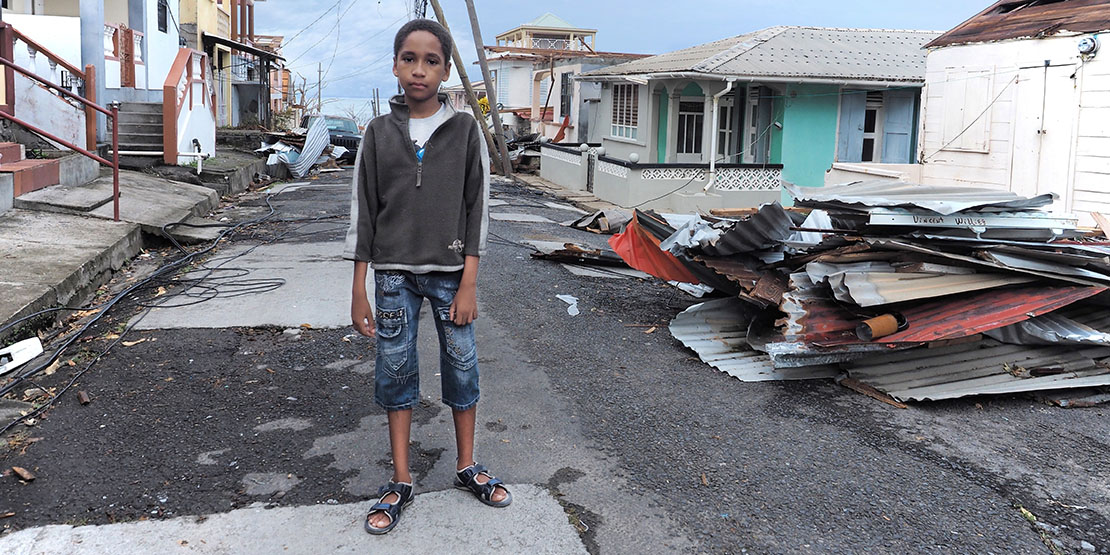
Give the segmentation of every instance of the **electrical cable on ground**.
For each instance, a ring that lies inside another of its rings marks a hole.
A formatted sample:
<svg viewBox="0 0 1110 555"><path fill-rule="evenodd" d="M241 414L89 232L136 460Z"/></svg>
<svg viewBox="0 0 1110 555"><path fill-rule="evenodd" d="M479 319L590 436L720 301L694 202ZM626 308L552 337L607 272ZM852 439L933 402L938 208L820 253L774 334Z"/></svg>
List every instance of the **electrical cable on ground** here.
<svg viewBox="0 0 1110 555"><path fill-rule="evenodd" d="M39 389L46 390L30 379L37 374L55 363L68 348L81 338L115 306L141 289L154 283L191 262L198 257L211 252L223 240L235 231L264 222L277 214L271 199L284 191L267 195L264 199L269 210L267 214L237 224L169 224L163 227L163 232L184 256L160 267L149 275L121 291L106 302L80 310L101 310L69 337L47 359L36 366L19 374L11 381L0 387L0 398L16 389L20 384L29 383ZM158 307L176 297L187 293L191 289L200 288L204 291L213 291L214 287L202 284L202 280L194 280L183 289L166 296L160 304L135 303L140 307L146 308L142 315L133 319L125 329L99 354L74 376L66 386L42 405L18 418L0 429L0 434L5 433L14 426L45 411L89 369L106 354L136 325L148 314L151 308ZM207 246L190 253L165 231L173 225L179 225L191 227L227 227ZM284 284L284 280L249 280L232 282L234 291L226 296L236 296L273 290ZM284 221L306 221L305 225L284 232L269 240L223 260L217 269L231 261L247 254L264 244L272 243L291 236L297 230L322 220L338 218L334 216L323 216L315 218L304 218ZM6 325L0 331L5 330L32 317L60 310L74 310L70 307L58 307L44 310ZM217 290L191 305L210 300L222 293ZM228 271L250 272L244 269L221 268ZM335 230L320 230L307 235L331 231ZM167 308L186 304L161 306ZM182 280L165 280L169 283ZM212 270L203 266L203 270Z"/></svg>

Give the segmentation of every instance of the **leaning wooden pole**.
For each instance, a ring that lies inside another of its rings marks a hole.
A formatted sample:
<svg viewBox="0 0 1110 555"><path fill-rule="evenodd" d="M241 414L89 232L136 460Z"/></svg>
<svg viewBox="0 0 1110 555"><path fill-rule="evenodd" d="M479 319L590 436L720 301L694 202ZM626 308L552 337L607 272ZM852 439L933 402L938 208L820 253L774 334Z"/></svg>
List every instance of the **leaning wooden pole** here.
<svg viewBox="0 0 1110 555"><path fill-rule="evenodd" d="M502 164L504 175L511 175L511 164L504 135L504 131L497 106L497 100L489 69L484 51L484 45L473 0L466 0L478 61L481 68L486 89L486 94L489 100L491 114L494 130L502 160Z"/></svg>
<svg viewBox="0 0 1110 555"><path fill-rule="evenodd" d="M452 48L452 54L453 62L464 87L468 103L476 117L481 122L480 127L486 140L491 159L497 168L503 169L504 167L497 144L488 127L484 124L484 120L477 96L469 79L457 48ZM438 20L442 26L450 32L449 27L438 0L431 0L431 4Z"/></svg>

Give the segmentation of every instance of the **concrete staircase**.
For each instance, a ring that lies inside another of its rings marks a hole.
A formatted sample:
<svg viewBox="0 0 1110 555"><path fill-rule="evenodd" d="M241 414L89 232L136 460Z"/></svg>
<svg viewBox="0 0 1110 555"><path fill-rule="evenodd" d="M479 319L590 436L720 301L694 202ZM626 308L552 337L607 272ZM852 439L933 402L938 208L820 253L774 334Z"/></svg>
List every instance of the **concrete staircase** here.
<svg viewBox="0 0 1110 555"><path fill-rule="evenodd" d="M163 154L163 107L162 103L126 102L121 104L119 119L119 135L120 151L129 153L120 157L121 167L144 168L160 162Z"/></svg>
<svg viewBox="0 0 1110 555"><path fill-rule="evenodd" d="M25 158L25 148L22 144L7 142L0 142L0 213L12 208L15 198L30 192L59 183L60 161L56 159L37 159L29 160Z"/></svg>

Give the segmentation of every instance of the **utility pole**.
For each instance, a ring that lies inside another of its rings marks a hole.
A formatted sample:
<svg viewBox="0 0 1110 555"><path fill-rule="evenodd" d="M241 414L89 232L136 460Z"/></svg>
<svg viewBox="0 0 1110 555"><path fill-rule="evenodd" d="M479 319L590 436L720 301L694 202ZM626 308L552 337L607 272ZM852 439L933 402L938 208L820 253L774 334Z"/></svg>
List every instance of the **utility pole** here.
<svg viewBox="0 0 1110 555"><path fill-rule="evenodd" d="M491 159L497 168L504 168L501 156L496 143L488 128L484 123L484 118L476 94L468 77L460 55L457 48L452 48L452 59L465 90L468 103L480 123L480 127L486 140ZM437 19L442 26L450 32L445 16L438 0L430 0Z"/></svg>
<svg viewBox="0 0 1110 555"><path fill-rule="evenodd" d="M486 89L486 94L489 99L490 112L500 153L503 175L511 175L512 171L503 128L497 106L497 100L488 65L484 52L484 46L473 0L466 0L479 64L482 71Z"/></svg>
<svg viewBox="0 0 1110 555"><path fill-rule="evenodd" d="M322 114L322 63L318 63L318 92L317 113Z"/></svg>

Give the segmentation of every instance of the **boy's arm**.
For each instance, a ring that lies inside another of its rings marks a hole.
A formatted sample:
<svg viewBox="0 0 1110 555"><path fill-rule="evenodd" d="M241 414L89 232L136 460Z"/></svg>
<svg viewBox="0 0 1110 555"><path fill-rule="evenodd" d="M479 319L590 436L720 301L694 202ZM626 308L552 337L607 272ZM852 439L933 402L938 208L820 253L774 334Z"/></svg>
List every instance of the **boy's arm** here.
<svg viewBox="0 0 1110 555"><path fill-rule="evenodd" d="M489 154L481 133L478 121L474 119L475 123L468 136L466 171L463 195L465 204L466 230L463 254L467 256L481 256L485 253L488 230L488 205L490 174Z"/></svg>
<svg viewBox="0 0 1110 555"><path fill-rule="evenodd" d="M366 148L372 148L373 135L369 125L357 152L352 181L350 225L346 239L343 257L354 261L351 308L352 324L360 334L372 338L375 334L374 314L370 304L366 286L369 264L371 258L377 208L376 175L373 152L366 153Z"/></svg>
<svg viewBox="0 0 1110 555"><path fill-rule="evenodd" d="M375 337L375 321L373 311L369 302L366 286L366 281L369 263L362 261L354 261L354 275L352 289L351 316L353 325L360 334L369 337Z"/></svg>
<svg viewBox="0 0 1110 555"><path fill-rule="evenodd" d="M450 308L449 317L456 325L461 326L471 323L478 318L476 295L476 284L480 257L467 255L465 259L463 272L457 292Z"/></svg>

